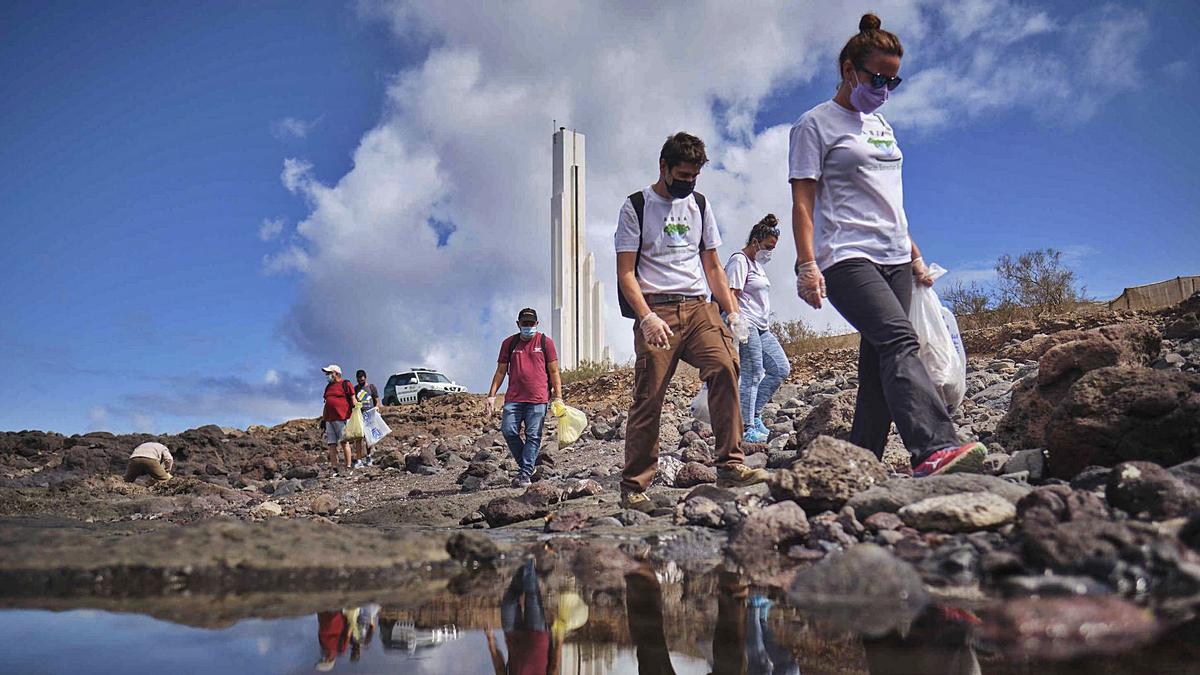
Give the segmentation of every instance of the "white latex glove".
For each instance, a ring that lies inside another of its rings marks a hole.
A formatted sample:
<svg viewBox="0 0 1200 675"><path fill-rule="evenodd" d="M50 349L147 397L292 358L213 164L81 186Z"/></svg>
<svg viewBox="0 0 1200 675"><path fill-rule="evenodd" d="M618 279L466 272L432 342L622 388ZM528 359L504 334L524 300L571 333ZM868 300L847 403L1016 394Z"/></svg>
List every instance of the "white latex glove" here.
<svg viewBox="0 0 1200 675"><path fill-rule="evenodd" d="M926 286L932 286L935 280L929 275L929 271L923 260L923 256L912 259L912 272L916 281Z"/></svg>
<svg viewBox="0 0 1200 675"><path fill-rule="evenodd" d="M740 343L747 343L749 338L749 328L746 322L740 313L732 313L727 316L728 325L735 338Z"/></svg>
<svg viewBox="0 0 1200 675"><path fill-rule="evenodd" d="M826 287L824 278L815 260L797 265L797 290L798 296L811 306L818 309L822 306L821 298L826 297Z"/></svg>
<svg viewBox="0 0 1200 675"><path fill-rule="evenodd" d="M638 321L644 338L650 346L665 349L669 348L669 340L673 333L665 321L654 312L650 312L644 316Z"/></svg>
<svg viewBox="0 0 1200 675"><path fill-rule="evenodd" d="M485 414L489 416L493 415L495 412L495 401L496 397L490 396L485 399Z"/></svg>

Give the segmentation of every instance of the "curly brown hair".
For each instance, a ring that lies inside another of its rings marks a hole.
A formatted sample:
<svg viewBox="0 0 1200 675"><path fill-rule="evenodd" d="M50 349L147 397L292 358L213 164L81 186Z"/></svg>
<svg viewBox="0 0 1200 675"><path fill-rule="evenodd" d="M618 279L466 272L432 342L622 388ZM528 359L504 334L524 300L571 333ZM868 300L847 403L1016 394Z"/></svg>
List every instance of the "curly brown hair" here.
<svg viewBox="0 0 1200 675"><path fill-rule="evenodd" d="M754 242L760 242L772 237L779 237L778 220L774 214L769 213L763 218L752 228L747 241L747 245Z"/></svg>
<svg viewBox="0 0 1200 675"><path fill-rule="evenodd" d="M679 132L667 138L660 153L660 160L665 161L668 170L682 163L690 163L702 166L707 163L708 159L706 155L704 143L701 139L685 132Z"/></svg>
<svg viewBox="0 0 1200 675"><path fill-rule="evenodd" d="M863 14L859 24L859 32L850 38L840 52L838 59L838 71L840 79L842 64L848 60L857 68L862 68L864 60L876 51L901 57L903 56L903 48L899 38L894 34L881 28L881 19L873 13Z"/></svg>

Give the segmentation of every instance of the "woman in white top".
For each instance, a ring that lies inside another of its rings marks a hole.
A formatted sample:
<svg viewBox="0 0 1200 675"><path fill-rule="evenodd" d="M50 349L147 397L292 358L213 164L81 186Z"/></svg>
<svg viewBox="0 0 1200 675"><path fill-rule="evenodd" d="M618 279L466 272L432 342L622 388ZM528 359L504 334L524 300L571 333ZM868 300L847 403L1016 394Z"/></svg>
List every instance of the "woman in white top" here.
<svg viewBox="0 0 1200 675"><path fill-rule="evenodd" d="M749 327L749 340L740 345L740 371L739 390L741 412L745 428L743 441L755 443L765 442L769 437L769 430L761 419L761 412L790 372L788 360L777 338L769 329L770 317L770 283L764 267L770 260L779 238L778 222L776 216L769 214L752 228L746 246L732 254L726 263L725 270L742 315Z"/></svg>
<svg viewBox="0 0 1200 675"><path fill-rule="evenodd" d="M866 14L859 23L860 32L849 39L838 57L840 83L835 97L805 112L791 129L789 156L793 225L797 254L797 294L816 309L826 295L842 316L860 332L859 385L850 441L881 456L893 420L910 454L915 477L951 471L979 471L987 449L980 443L960 444L951 418L918 356L918 341L908 317L913 281L931 285L920 251L909 235L901 181L903 157L891 127L877 111L902 79L898 75L903 49L897 36L882 29L878 16Z"/></svg>

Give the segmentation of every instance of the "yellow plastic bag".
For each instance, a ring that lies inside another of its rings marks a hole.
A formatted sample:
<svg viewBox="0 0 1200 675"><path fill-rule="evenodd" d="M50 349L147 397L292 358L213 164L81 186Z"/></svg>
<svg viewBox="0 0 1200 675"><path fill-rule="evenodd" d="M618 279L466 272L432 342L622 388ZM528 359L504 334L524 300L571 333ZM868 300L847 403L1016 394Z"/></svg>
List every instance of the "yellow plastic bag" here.
<svg viewBox="0 0 1200 675"><path fill-rule="evenodd" d="M354 406L350 417L345 426L343 440L348 441L365 438L365 427L361 404L357 399L354 399Z"/></svg>
<svg viewBox="0 0 1200 675"><path fill-rule="evenodd" d="M573 592L568 591L559 594L558 611L552 626L552 632L557 641L561 643L567 634L583 626L589 618L589 608L579 595Z"/></svg>
<svg viewBox="0 0 1200 675"><path fill-rule="evenodd" d="M555 400L551 407L553 413L558 419L558 426L559 448L564 447L578 440L587 427L587 417L583 412Z"/></svg>

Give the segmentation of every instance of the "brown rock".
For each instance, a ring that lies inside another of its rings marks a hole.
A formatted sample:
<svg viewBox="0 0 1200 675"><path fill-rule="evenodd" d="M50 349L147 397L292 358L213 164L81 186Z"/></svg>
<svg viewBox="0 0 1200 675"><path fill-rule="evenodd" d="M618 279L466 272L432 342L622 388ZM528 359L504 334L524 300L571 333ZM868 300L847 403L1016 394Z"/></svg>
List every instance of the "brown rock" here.
<svg viewBox="0 0 1200 675"><path fill-rule="evenodd" d="M847 442L827 436L819 436L801 451L789 469L774 472L767 481L772 497L777 501L792 500L808 512L837 511L853 496L887 480L888 472L871 452Z"/></svg>
<svg viewBox="0 0 1200 675"><path fill-rule="evenodd" d="M1110 475L1106 490L1106 498L1111 505L1135 516L1143 516L1155 520L1163 520L1186 516L1200 511L1200 492L1156 464L1148 462L1126 462L1116 466Z"/></svg>
<svg viewBox="0 0 1200 675"><path fill-rule="evenodd" d="M717 479L716 468L696 462L689 462L679 469L675 477L674 485L678 488L689 488L697 485L709 483L715 483Z"/></svg>
<svg viewBox="0 0 1200 675"><path fill-rule="evenodd" d="M314 499L310 506L313 513L324 516L330 515L334 514L340 505L340 503L331 493L324 493Z"/></svg>

